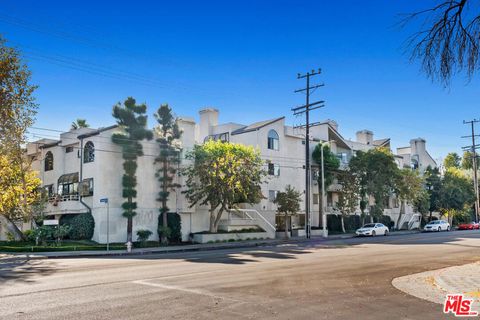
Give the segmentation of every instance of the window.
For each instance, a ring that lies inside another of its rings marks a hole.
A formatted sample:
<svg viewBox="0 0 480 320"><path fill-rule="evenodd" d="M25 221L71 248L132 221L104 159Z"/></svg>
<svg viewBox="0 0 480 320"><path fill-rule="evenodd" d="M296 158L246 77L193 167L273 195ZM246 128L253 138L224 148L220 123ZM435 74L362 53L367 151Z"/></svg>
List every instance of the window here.
<svg viewBox="0 0 480 320"><path fill-rule="evenodd" d="M67 146L65 151L66 153L70 153L73 152L74 149L73 146Z"/></svg>
<svg viewBox="0 0 480 320"><path fill-rule="evenodd" d="M278 164L268 163L268 174L274 176L279 176L280 174L280 166Z"/></svg>
<svg viewBox="0 0 480 320"><path fill-rule="evenodd" d="M54 161L52 152L48 151L45 156L44 171L48 171L53 170Z"/></svg>
<svg viewBox="0 0 480 320"><path fill-rule="evenodd" d="M274 190L269 190L269 201L274 202L276 198L278 191Z"/></svg>
<svg viewBox="0 0 480 320"><path fill-rule="evenodd" d="M92 196L94 193L94 183L93 178L87 178L82 181L80 188L80 195L85 197L90 196Z"/></svg>
<svg viewBox="0 0 480 320"><path fill-rule="evenodd" d="M333 199L332 194L331 192L327 192L327 205L328 207L332 207L333 205Z"/></svg>
<svg viewBox="0 0 480 320"><path fill-rule="evenodd" d="M55 185L52 184L44 186L45 193L48 197L49 198L53 196L54 194L54 186Z"/></svg>
<svg viewBox="0 0 480 320"><path fill-rule="evenodd" d="M347 153L343 152L344 153L339 153L337 154L337 158L339 159L341 163L345 164L348 163L348 158Z"/></svg>
<svg viewBox="0 0 480 320"><path fill-rule="evenodd" d="M93 162L95 158L95 153L94 144L90 141L88 142L87 142L84 148L84 157L83 162L86 163Z"/></svg>
<svg viewBox="0 0 480 320"><path fill-rule="evenodd" d="M314 205L318 205L319 203L319 194L313 194L313 203Z"/></svg>
<svg viewBox="0 0 480 320"><path fill-rule="evenodd" d="M78 194L78 173L72 173L70 174L66 174L61 176L58 180L58 186L57 190L60 195L73 195Z"/></svg>
<svg viewBox="0 0 480 320"><path fill-rule="evenodd" d="M268 149L279 151L279 137L276 131L272 129L272 130L269 131L268 136Z"/></svg>

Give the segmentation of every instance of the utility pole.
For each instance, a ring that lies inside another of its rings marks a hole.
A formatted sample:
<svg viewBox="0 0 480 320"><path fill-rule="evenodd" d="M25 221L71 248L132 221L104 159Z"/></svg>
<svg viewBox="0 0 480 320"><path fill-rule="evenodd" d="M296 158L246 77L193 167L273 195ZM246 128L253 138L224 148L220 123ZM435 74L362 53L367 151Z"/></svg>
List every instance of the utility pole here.
<svg viewBox="0 0 480 320"><path fill-rule="evenodd" d="M475 134L475 123L480 122L477 118L470 121L463 121L464 124L471 124L471 135L461 137L464 138L472 138L472 145L464 148L466 150L470 149L472 153L472 161L474 184L475 194L476 198L475 203L475 209L476 221L479 222L480 206L479 190L478 177L478 160L476 151L477 147L475 138L480 136Z"/></svg>
<svg viewBox="0 0 480 320"><path fill-rule="evenodd" d="M297 79L306 79L306 87L301 89L295 90L295 93L305 92L306 96L306 101L304 105L292 108L294 115L299 115L305 113L306 121L305 125L299 127L306 128L305 143L305 226L306 238L311 238L311 226L310 203L310 181L311 177L310 170L311 172L310 163L310 140L309 129L311 125L309 112L324 106L324 101L310 102L310 94L316 89L323 86L325 84L321 84L310 86L310 77L321 74L321 69L317 70L313 70L303 75L299 74L297 75Z"/></svg>

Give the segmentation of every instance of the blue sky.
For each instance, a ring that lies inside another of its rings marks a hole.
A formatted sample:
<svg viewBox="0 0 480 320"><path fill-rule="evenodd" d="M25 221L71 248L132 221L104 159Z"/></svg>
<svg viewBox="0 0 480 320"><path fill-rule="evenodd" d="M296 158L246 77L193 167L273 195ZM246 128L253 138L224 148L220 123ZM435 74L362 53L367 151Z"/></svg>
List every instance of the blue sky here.
<svg viewBox="0 0 480 320"><path fill-rule="evenodd" d="M292 92L305 84L296 78L296 74L321 67L323 72L316 80L326 84L311 98L326 100L326 108L312 112L313 122L329 118L337 121L345 138L354 138L356 130L367 129L374 131L376 138L391 137L394 147L407 145L411 138L422 137L427 139L427 147L435 158L468 144L461 136L470 133L461 120L478 117L479 81L475 79L468 83L463 76L457 77L448 89L430 81L420 72L418 63L410 63L404 52L403 42L415 29L415 24L403 30L396 25L402 14L429 7L435 1L248 1L139 1L135 2L111 1L3 1L0 10L0 32L10 43L22 50L33 73L33 82L41 86L36 93L40 106L36 126L64 130L78 117L86 118L93 127L112 125L111 109L114 104L130 96L147 103L152 113L162 103L168 102L178 115L196 116L199 108L212 106L220 109L220 121L246 123L287 115L288 124L297 124L302 121L292 116L290 108L304 103L304 96ZM55 133L31 130L43 135Z"/></svg>

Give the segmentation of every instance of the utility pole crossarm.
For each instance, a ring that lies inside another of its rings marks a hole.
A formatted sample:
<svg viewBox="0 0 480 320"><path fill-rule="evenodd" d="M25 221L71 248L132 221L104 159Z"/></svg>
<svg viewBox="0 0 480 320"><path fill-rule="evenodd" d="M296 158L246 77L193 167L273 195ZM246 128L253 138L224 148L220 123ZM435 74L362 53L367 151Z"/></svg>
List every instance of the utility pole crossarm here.
<svg viewBox="0 0 480 320"><path fill-rule="evenodd" d="M324 101L310 102L310 95L314 89L325 86L324 84L310 85L310 78L321 73L321 69L313 70L303 75L299 74L297 76L298 79L306 79L306 84L305 88L295 90L296 93L305 91L306 97L305 105L292 108L294 115L305 114L306 122L300 127L305 128L305 228L306 238L311 238L311 225L310 202L311 165L310 164L310 137L309 130L312 125L310 122L310 111L324 107ZM324 230L325 232L325 225L323 225Z"/></svg>

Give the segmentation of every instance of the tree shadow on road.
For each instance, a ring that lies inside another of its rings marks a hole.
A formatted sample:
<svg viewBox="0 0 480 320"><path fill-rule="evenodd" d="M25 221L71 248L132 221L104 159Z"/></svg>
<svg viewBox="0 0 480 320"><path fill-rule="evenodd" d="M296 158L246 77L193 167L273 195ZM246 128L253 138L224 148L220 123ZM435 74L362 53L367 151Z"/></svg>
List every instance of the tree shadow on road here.
<svg viewBox="0 0 480 320"><path fill-rule="evenodd" d="M0 288L6 284L10 282L15 282L30 283L36 281L32 278L40 276L47 276L52 274L55 272L55 268L50 264L46 264L44 260L33 260L28 258L12 257L0 259Z"/></svg>

